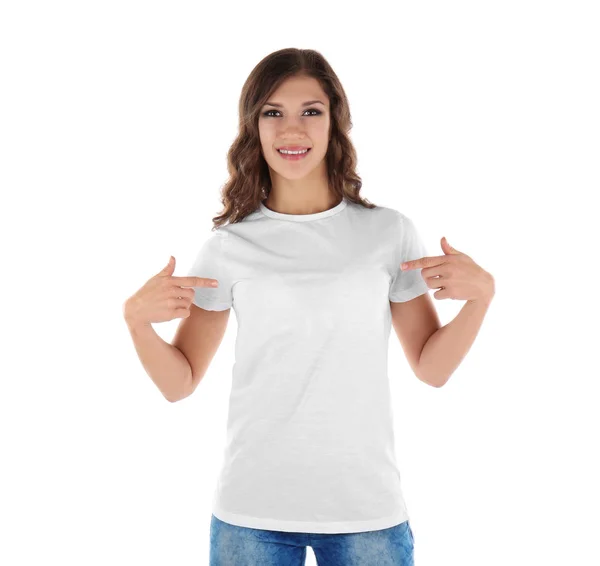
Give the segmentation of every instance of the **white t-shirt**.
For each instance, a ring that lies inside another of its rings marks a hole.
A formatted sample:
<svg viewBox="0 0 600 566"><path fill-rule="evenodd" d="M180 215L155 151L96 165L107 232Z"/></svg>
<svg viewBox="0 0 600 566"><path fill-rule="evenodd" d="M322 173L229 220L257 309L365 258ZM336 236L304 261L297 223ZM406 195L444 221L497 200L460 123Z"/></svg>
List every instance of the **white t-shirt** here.
<svg viewBox="0 0 600 566"><path fill-rule="evenodd" d="M219 227L203 244L188 275L218 279L219 288L195 287L194 304L208 310L234 309L238 323L227 426L227 438L222 467L213 502L213 514L221 520L237 526L292 532L323 533L361 532L389 528L408 519L396 460L392 410L387 370L391 317L390 302L404 302L429 291L419 269L402 272L399 264L428 255L411 219L394 209L380 206L370 210L344 198L337 206L319 213L298 215L278 213L262 205L240 222Z"/></svg>

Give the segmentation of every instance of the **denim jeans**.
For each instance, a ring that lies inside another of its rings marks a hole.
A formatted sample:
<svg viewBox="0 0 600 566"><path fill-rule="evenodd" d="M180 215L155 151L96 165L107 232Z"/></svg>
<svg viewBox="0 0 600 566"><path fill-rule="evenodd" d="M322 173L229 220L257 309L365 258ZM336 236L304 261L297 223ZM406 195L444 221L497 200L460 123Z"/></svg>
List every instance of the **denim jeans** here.
<svg viewBox="0 0 600 566"><path fill-rule="evenodd" d="M236 526L222 521L212 515L210 527L210 566L304 566L308 545L313 549L318 566L414 566L414 540L412 530L408 520L386 529L365 532L329 534L275 531Z"/></svg>

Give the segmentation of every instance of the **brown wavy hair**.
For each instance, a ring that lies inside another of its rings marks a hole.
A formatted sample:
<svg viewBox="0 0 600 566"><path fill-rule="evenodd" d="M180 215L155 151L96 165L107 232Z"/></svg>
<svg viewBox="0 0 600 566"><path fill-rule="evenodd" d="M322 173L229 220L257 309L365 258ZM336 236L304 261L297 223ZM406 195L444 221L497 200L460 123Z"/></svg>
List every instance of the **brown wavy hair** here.
<svg viewBox="0 0 600 566"><path fill-rule="evenodd" d="M239 101L239 131L227 154L229 179L221 189L222 213L212 218L215 230L226 222L236 223L257 209L261 201L267 197L272 187L267 163L262 154L258 125L259 114L262 107L282 82L293 76L306 76L316 78L329 98L330 106L330 140L326 155L329 186L335 195L368 208L377 207L359 195L363 182L356 172L357 157L355 149L348 135L352 125L349 103L344 90L336 74L320 52L309 49L285 48L269 54L254 67L243 86Z"/></svg>

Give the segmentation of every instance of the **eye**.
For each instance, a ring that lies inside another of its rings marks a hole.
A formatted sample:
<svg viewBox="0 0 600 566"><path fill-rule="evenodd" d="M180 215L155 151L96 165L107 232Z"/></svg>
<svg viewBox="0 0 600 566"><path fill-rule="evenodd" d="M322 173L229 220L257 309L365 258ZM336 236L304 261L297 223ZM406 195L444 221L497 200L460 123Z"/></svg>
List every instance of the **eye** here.
<svg viewBox="0 0 600 566"><path fill-rule="evenodd" d="M314 108L310 108L310 109L305 110L305 112L313 112L317 113L312 116L317 116L322 114L323 113L319 110ZM277 110L270 110L263 112L262 116L269 117L274 117L276 116L271 116L271 113L275 112L279 113L279 111Z"/></svg>

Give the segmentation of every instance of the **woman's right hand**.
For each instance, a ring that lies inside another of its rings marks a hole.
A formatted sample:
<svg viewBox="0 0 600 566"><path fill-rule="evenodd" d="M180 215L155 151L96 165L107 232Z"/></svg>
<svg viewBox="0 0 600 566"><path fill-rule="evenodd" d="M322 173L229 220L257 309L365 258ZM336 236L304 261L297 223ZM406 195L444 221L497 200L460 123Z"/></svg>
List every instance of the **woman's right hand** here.
<svg viewBox="0 0 600 566"><path fill-rule="evenodd" d="M194 287L214 287L213 282L219 283L216 279L205 278L192 276L182 277L173 276L175 265L175 258L171 257L166 267L150 279L133 295L126 300L123 306L123 313L128 325L149 325L153 323L164 322L179 318L187 318L190 314L190 309L195 293Z"/></svg>

